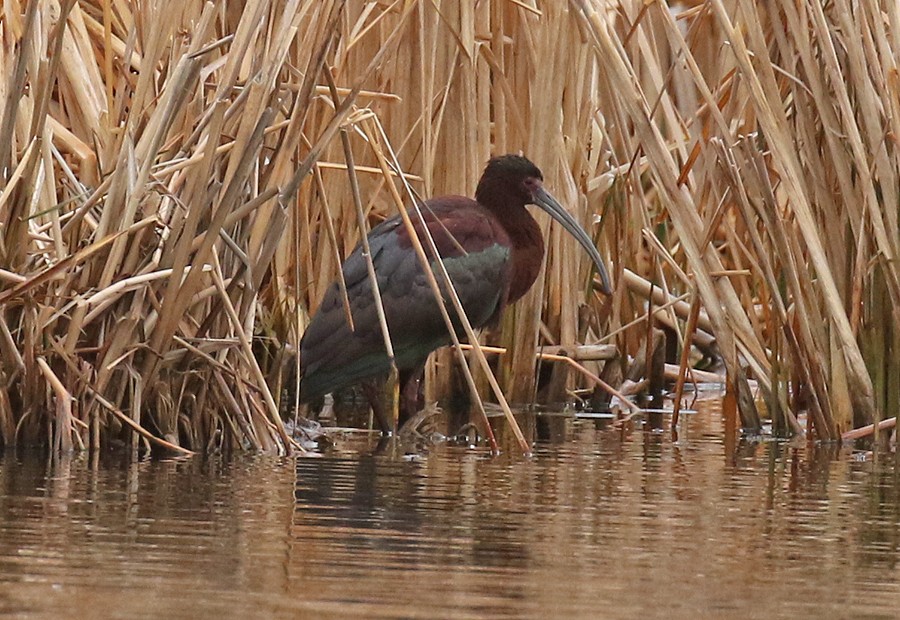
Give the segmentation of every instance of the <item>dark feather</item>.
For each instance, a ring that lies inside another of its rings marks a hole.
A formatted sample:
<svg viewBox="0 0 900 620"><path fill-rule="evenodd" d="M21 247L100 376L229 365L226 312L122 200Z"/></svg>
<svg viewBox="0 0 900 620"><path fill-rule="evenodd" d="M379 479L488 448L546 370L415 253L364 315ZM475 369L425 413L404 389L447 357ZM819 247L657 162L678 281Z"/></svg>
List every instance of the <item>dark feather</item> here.
<svg viewBox="0 0 900 620"><path fill-rule="evenodd" d="M307 402L327 393L388 372L389 366L361 247L357 247L344 263L343 269L355 330L348 326L337 282L331 285L301 341L301 400ZM481 205L468 198L451 196L428 201L422 205L422 212L469 319L475 327L482 327L500 312L505 302L510 260L509 240L504 230ZM384 222L372 230L369 236L370 248L394 349L398 370L412 369L425 360L432 350L449 343L451 339L402 220L397 216ZM422 232L418 217L411 213L417 229ZM456 314L448 299L447 305L451 318Z"/></svg>

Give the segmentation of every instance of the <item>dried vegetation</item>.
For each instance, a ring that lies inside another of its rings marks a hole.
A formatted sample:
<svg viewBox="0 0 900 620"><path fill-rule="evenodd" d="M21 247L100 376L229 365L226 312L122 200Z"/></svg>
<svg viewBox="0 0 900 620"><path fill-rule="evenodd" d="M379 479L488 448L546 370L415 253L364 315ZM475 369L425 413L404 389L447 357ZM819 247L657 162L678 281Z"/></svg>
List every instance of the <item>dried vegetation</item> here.
<svg viewBox="0 0 900 620"><path fill-rule="evenodd" d="M185 2L100 0L8 1L0 13L0 381L0 439L4 444L40 442L61 450L118 441L187 450L228 447L289 450L277 403L282 344L296 345L309 313L360 236L344 145L354 156L364 218L370 225L395 212L400 196L471 192L489 154L521 150L542 167L549 186L591 229L614 268L617 293L607 300L590 289L588 260L557 228L550 230L546 266L532 292L508 313L496 342L506 347L498 380L512 402L532 398L535 349L612 342L624 353L637 354L653 320L720 354L743 426L757 429L761 422L748 380L755 381L777 431L801 431L795 413L806 410L815 436L835 440L852 426L873 423L900 405L898 231L900 9L895 2L710 0L703 2L472 0ZM447 352L429 368L429 395L447 390ZM561 381L581 384L581 373Z"/></svg>

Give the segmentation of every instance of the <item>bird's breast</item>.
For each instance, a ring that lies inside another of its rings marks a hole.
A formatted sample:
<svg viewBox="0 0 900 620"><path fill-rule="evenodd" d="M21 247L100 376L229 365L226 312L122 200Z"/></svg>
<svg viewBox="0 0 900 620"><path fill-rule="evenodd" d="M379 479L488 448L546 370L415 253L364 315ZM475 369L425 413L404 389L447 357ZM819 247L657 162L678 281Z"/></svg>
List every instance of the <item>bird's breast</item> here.
<svg viewBox="0 0 900 620"><path fill-rule="evenodd" d="M506 303L513 303L527 293L536 280L541 268L544 254L544 243L540 228L530 215L525 214L526 218L516 223L516 227L507 227L506 231L510 239L511 252L510 261L510 277Z"/></svg>

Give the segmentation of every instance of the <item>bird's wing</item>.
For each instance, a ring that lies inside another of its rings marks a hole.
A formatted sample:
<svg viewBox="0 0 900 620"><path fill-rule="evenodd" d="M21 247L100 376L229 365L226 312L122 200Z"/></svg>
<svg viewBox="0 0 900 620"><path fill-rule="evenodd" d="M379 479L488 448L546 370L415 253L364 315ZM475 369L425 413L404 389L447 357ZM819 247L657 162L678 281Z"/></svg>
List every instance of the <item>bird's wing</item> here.
<svg viewBox="0 0 900 620"><path fill-rule="evenodd" d="M340 291L336 282L329 287L301 342L301 364L303 371L301 398L306 401L364 379L388 373L389 366L362 249L358 246L345 262L342 269L347 289L354 329L347 322ZM481 327L499 311L505 299L509 268L509 248L505 233L487 213L472 200L461 198L451 204L425 202L425 219L472 326ZM402 220L397 216L379 225L369 235L370 250L398 368L411 368L425 359L432 350L450 342L450 337L434 296ZM446 306L451 317L456 314L449 300Z"/></svg>

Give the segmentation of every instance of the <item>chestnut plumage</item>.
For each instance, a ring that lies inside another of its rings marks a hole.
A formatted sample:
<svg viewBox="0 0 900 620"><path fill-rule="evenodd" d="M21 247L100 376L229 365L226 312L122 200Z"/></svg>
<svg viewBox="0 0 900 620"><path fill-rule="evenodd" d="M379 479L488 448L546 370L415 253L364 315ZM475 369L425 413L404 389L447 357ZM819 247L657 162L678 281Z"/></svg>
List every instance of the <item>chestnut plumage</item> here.
<svg viewBox="0 0 900 620"><path fill-rule="evenodd" d="M525 207L532 203L547 212L578 240L592 258L605 293L612 291L605 265L589 236L557 201L544 189L541 171L524 156L506 155L490 159L478 184L474 200L461 196L443 196L426 201L419 207L473 328L483 327L498 319L504 308L524 295L536 280L543 259L544 242L538 225ZM301 402L308 402L326 394L366 380L384 378L390 369L362 251L359 245L344 262L342 269L354 325L352 330L347 321L337 281L331 284L301 340ZM430 352L452 341L401 217L396 216L371 229L368 240L401 381L401 412L406 415L415 411L418 379ZM422 233L422 223L414 213L410 213L417 233ZM391 429L382 412L376 410L384 431ZM448 303L451 316L455 313Z"/></svg>

